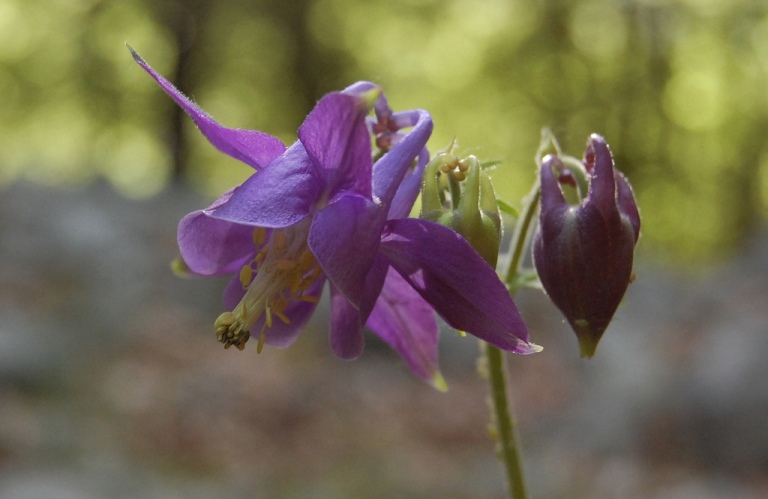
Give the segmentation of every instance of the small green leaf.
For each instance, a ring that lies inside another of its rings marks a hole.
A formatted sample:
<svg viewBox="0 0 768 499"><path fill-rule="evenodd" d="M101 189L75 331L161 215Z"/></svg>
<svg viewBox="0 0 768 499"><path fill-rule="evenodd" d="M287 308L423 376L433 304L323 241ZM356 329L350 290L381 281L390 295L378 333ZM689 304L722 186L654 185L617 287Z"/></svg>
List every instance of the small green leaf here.
<svg viewBox="0 0 768 499"><path fill-rule="evenodd" d="M498 160L492 160L494 161L489 161L480 163L480 167L483 169L488 169L498 165L502 163L502 161Z"/></svg>
<svg viewBox="0 0 768 499"><path fill-rule="evenodd" d="M511 282L507 283L507 287L511 294L512 294L525 287L542 290L543 288L540 282L537 274L534 268L521 268Z"/></svg>
<svg viewBox="0 0 768 499"><path fill-rule="evenodd" d="M519 212L515 208L503 201L497 198L496 200L498 205L501 212L512 216L517 219L519 216Z"/></svg>

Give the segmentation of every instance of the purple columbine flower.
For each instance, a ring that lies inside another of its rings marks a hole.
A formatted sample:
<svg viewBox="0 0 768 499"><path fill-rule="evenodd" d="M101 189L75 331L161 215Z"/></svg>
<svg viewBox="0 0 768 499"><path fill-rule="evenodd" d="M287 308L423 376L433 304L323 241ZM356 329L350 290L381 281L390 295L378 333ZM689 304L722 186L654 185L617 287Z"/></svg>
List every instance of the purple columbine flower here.
<svg viewBox="0 0 768 499"><path fill-rule="evenodd" d="M548 295L565 316L578 337L582 357L592 357L600 339L611 320L631 280L634 248L639 236L640 220L638 209L630 186L624 177L614 166L610 150L602 136L594 134L589 138L583 163L589 181L588 194L580 205L572 206L567 203L559 184L576 185L573 170L567 168L559 156L549 155L543 159L541 167L541 204L540 225L535 238L533 252L535 266L541 282Z"/></svg>
<svg viewBox="0 0 768 499"><path fill-rule="evenodd" d="M362 329L366 324L403 357L414 373L440 388L445 386L437 367L437 328L433 308L452 326L471 333L503 349L525 354L537 350L528 342L527 328L498 276L456 232L435 223L406 218L418 194L423 170L428 158L425 145L433 127L430 115L421 109L393 114L378 86L364 81L321 98L299 129L297 142L287 148L272 135L257 131L226 128L217 123L132 51L134 58L190 116L213 146L257 170L243 185L230 190L205 209L188 214L179 224L178 241L183 259L193 273L204 276L235 274L223 295L227 311L214 322L218 341L242 349L252 333L259 337L259 351L264 343L282 348L293 343L315 309L326 279L330 284L330 346L337 355L348 360L361 355L364 343ZM373 165L371 133L383 152ZM366 118L372 106L376 118Z"/></svg>

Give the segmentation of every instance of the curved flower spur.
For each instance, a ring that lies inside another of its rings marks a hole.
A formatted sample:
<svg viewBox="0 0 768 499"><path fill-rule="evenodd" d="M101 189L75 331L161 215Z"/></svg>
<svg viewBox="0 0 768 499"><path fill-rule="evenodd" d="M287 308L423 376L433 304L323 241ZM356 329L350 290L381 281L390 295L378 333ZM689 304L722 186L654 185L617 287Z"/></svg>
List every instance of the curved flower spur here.
<svg viewBox="0 0 768 499"><path fill-rule="evenodd" d="M299 127L297 142L286 148L278 139L263 132L228 128L219 124L149 66L132 48L133 57L192 118L200 130L217 149L257 170L246 182L224 194L209 207L189 214L179 223L178 242L182 257L192 273L205 276L236 274L223 293L227 309L214 323L218 341L242 350L252 334L258 337L258 352L265 344L282 347L292 344L316 307L326 279L331 283L330 347L338 356L349 360L361 355L364 344L362 329L366 324L403 357L413 372L438 388L446 387L437 367L437 327L432 308L450 324L504 349L519 353L533 353L525 324L496 273L456 232L435 223L405 218L417 197L428 154L424 146L432 131L432 117L423 109L392 113L378 85L361 81L342 91L325 95ZM373 164L370 134L376 138L378 160ZM376 118L365 118L373 107Z"/></svg>

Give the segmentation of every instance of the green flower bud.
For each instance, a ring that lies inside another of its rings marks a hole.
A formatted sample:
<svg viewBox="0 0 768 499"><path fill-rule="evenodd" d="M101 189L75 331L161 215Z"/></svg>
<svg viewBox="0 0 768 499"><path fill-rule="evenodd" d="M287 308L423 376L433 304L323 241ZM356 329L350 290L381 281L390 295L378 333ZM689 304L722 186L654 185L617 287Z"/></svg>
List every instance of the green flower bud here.
<svg viewBox="0 0 768 499"><path fill-rule="evenodd" d="M497 261L501 236L501 217L491 181L474 155L460 160L450 152L444 152L437 155L426 168L422 184L422 209L421 218L433 221L449 227L461 234L488 263L495 267Z"/></svg>

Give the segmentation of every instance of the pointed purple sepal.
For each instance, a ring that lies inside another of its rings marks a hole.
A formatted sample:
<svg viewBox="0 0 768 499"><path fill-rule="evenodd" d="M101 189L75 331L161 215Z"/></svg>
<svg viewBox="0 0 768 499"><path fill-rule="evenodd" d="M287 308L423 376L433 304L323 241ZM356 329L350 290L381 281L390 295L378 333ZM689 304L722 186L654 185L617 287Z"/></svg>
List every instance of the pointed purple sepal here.
<svg viewBox="0 0 768 499"><path fill-rule="evenodd" d="M438 366L438 328L433 309L410 285L398 272L390 268L378 300L366 324L374 332L400 354L414 374L431 383L440 376Z"/></svg>
<svg viewBox="0 0 768 499"><path fill-rule="evenodd" d="M469 333L502 349L521 354L535 353L540 348L528 342L528 330L506 288L495 272L459 234L444 226L424 220L412 219L402 219L388 221L381 239L380 251L401 275L452 327Z"/></svg>
<svg viewBox="0 0 768 499"><path fill-rule="evenodd" d="M210 210L210 215L215 218L245 225L272 228L283 228L297 223L311 214L319 195L321 186L317 179L317 174L311 161L300 142L296 142L281 156L274 161L271 167L255 173L240 186L235 189L229 200L214 209Z"/></svg>
<svg viewBox="0 0 768 499"><path fill-rule="evenodd" d="M265 167L285 150L285 146L280 140L273 136L259 131L227 128L221 125L184 95L169 81L155 71L129 46L130 51L134 59L192 119L210 143L222 152L255 168L260 169Z"/></svg>

